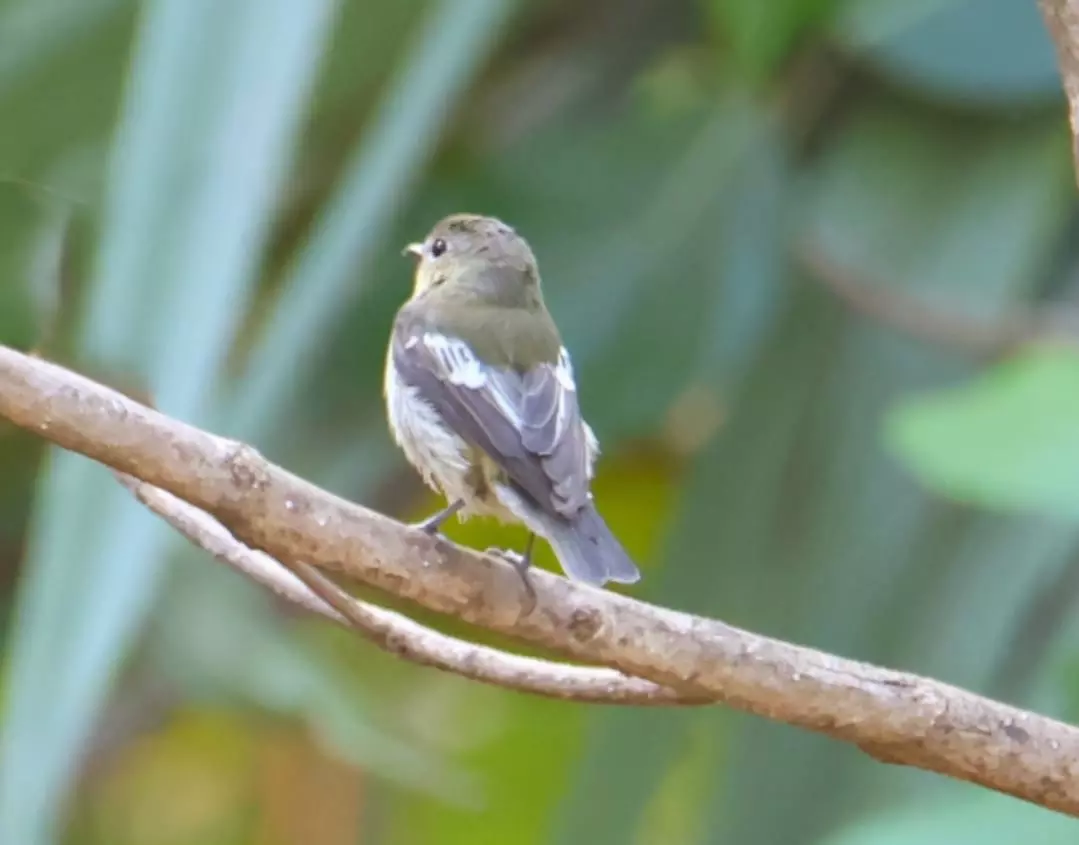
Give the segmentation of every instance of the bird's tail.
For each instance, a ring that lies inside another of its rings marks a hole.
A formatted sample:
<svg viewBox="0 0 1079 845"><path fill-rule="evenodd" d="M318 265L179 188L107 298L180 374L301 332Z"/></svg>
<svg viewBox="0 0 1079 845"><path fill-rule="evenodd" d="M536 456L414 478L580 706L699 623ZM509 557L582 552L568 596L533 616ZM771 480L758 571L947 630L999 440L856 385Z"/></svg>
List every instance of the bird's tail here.
<svg viewBox="0 0 1079 845"><path fill-rule="evenodd" d="M588 504L573 521L549 526L547 538L566 573L571 579L598 586L610 581L621 583L633 583L639 580L640 572L593 505Z"/></svg>

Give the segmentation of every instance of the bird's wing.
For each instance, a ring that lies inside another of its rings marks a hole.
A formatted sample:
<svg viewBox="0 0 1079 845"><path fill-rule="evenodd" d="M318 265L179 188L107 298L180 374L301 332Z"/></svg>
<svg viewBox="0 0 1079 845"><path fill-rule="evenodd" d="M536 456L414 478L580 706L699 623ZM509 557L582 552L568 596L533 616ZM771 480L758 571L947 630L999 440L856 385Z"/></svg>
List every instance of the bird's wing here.
<svg viewBox="0 0 1079 845"><path fill-rule="evenodd" d="M551 516L572 517L589 501L589 432L581 420L570 358L564 349L555 363L537 365L522 374L481 362L466 342L419 326L413 332L395 333L392 355L399 376L429 402L456 433L488 455L514 483Z"/></svg>

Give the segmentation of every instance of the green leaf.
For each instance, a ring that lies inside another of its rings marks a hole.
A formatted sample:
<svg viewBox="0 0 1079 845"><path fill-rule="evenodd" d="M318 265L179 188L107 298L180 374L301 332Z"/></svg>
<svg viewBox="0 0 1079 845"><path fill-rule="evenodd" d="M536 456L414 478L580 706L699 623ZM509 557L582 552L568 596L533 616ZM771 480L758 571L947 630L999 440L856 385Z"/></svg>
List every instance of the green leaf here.
<svg viewBox="0 0 1079 845"><path fill-rule="evenodd" d="M946 495L988 507L1041 513L1071 520L1079 518L1079 353L1072 349L1034 348L960 387L906 400L891 413L886 426L889 445L923 481Z"/></svg>
<svg viewBox="0 0 1079 845"><path fill-rule="evenodd" d="M80 354L113 370L143 374L164 410L197 422L204 413L256 276L258 260L334 4L329 0L299 4L246 0L223 8L212 0L157 0L146 8L120 129L115 139L98 265L80 340ZM109 686L155 596L171 534L133 501L99 468L76 456L58 453L49 463L37 501L11 648L9 688L0 754L0 840L37 845L51 840L64 793Z"/></svg>

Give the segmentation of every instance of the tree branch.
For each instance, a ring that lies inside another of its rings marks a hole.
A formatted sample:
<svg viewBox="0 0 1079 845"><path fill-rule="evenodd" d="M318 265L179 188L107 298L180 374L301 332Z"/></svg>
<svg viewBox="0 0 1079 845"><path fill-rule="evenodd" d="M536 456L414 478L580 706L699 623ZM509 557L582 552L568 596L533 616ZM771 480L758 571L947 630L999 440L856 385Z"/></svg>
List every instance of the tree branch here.
<svg viewBox="0 0 1079 845"><path fill-rule="evenodd" d="M264 553L247 548L208 514L160 489L118 472L118 479L137 499L197 546L297 606L355 630L381 649L418 664L438 668L478 681L555 698L592 702L645 705L707 703L709 699L681 697L670 689L611 670L575 666L519 656L441 634L398 613L357 600L312 567L300 564L294 572Z"/></svg>
<svg viewBox="0 0 1079 845"><path fill-rule="evenodd" d="M58 366L0 346L0 415L58 444L167 491L216 517L239 540L293 567L304 562L331 569L405 599L584 662L605 665L632 676L847 741L881 760L915 766L972 782L1079 817L1079 729L924 677L888 670L750 633L711 619L692 616L575 583L541 570L530 574L537 594L533 612L514 568L338 498L269 463L251 447L210 434L170 418Z"/></svg>
<svg viewBox="0 0 1079 845"><path fill-rule="evenodd" d="M1037 342L1076 346L1079 333L1079 316L1071 309L1060 307L1041 310L1019 311L994 319L984 319L940 306L919 295L897 289L884 281L865 277L864 273L830 255L826 247L809 238L797 245L796 254L811 278L824 287L853 311L911 337L979 358L1005 355L1026 344Z"/></svg>

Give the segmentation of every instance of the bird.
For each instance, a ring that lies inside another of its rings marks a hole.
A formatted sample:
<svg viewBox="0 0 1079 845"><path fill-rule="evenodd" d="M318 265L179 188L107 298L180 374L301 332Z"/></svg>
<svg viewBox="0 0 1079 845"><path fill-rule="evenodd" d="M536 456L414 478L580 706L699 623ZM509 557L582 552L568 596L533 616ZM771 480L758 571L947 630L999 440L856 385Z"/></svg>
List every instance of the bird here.
<svg viewBox="0 0 1079 845"><path fill-rule="evenodd" d="M594 431L582 417L571 359L544 301L536 257L527 241L507 224L494 217L459 212L440 219L421 242L409 244L402 252L416 259L412 293L395 315L386 356L383 390L388 421L394 441L429 488L445 497L447 506L415 526L435 536L449 518L493 517L503 523L522 524L529 532L523 553L489 548L516 566L535 597L527 575L537 534L550 544L564 573L573 581L601 587L608 582L631 584L641 579L639 570L597 510L591 487L600 447Z"/></svg>

